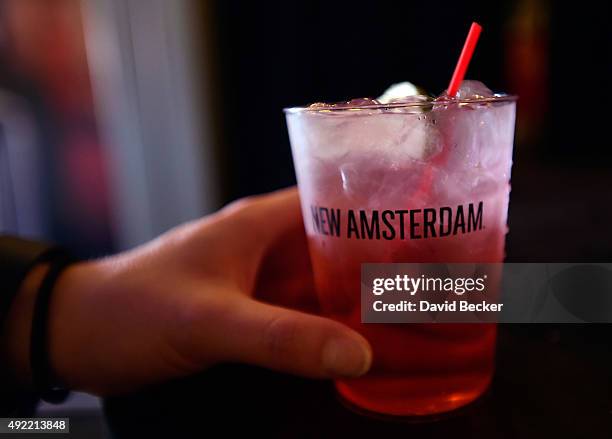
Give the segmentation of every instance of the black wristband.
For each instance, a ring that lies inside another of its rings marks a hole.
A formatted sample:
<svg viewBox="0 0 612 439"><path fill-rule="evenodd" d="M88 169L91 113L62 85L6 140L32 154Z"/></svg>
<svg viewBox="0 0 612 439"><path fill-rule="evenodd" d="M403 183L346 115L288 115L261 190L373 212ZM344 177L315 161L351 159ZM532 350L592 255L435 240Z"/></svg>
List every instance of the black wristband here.
<svg viewBox="0 0 612 439"><path fill-rule="evenodd" d="M50 262L50 266L47 273L42 282L36 297L33 315L30 348L30 358L32 377L35 388L42 400L53 403L59 403L64 401L70 392L56 383L50 363L48 348L49 342L48 332L49 316L49 306L54 286L65 268L74 261L66 252L57 254Z"/></svg>
<svg viewBox="0 0 612 439"><path fill-rule="evenodd" d="M4 321L22 282L31 269L37 264L50 261L63 252L59 247L47 243L20 238L12 236L0 235L0 284L2 288L2 293L0 299L0 320Z"/></svg>

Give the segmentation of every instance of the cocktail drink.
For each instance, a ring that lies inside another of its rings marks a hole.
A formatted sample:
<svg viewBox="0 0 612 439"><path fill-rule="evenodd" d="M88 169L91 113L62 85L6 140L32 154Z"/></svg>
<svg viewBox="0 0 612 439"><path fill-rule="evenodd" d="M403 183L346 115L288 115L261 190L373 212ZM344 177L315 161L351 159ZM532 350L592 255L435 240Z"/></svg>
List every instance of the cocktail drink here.
<svg viewBox="0 0 612 439"><path fill-rule="evenodd" d="M318 297L324 313L358 331L369 340L373 350L373 366L365 377L337 381L336 387L343 398L361 408L375 412L402 416L435 414L455 409L472 401L486 390L493 374L496 324L438 323L408 324L365 324L361 322L360 299L360 271L362 263L421 262L499 262L503 261L515 116L515 97L493 94L480 83L465 81L456 97L434 100L418 95L381 104L367 99L334 105L316 104L309 107L286 109L286 115Z"/></svg>

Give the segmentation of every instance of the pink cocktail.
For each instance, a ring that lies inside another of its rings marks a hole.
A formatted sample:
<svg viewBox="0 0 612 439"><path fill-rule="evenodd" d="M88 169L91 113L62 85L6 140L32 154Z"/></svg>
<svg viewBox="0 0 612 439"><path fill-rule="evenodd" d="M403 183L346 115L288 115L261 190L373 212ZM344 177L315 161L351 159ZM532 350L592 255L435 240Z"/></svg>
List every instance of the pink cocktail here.
<svg viewBox="0 0 612 439"><path fill-rule="evenodd" d="M434 101L421 97L385 104L363 100L341 105L320 105L285 110L287 119L307 235L319 301L325 314L352 327L368 339L373 349L373 364L370 372L362 378L338 381L335 386L346 400L369 411L402 416L435 414L455 409L472 401L486 390L493 374L496 326L492 324L362 324L360 308L360 271L362 263L403 262L499 262L503 261L515 116L515 97L469 93L482 85L466 81L465 92L454 99ZM361 213L349 221L348 211Z"/></svg>

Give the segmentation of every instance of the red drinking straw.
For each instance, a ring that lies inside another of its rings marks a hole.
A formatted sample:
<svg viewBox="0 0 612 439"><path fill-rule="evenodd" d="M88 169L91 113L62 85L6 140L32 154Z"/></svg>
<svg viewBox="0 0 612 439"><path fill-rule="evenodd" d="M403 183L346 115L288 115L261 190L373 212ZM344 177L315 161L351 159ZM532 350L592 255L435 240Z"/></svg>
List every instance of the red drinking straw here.
<svg viewBox="0 0 612 439"><path fill-rule="evenodd" d="M447 95L453 97L456 95L462 81L464 77L482 29L478 23L473 22L458 61L454 72L447 90ZM419 186L410 200L410 204L416 204L423 203L421 199L427 196L430 192L435 176L435 172L436 166L428 166L424 171L421 177ZM448 158L450 149L446 148L432 160L435 165L443 165Z"/></svg>
<svg viewBox="0 0 612 439"><path fill-rule="evenodd" d="M447 91L448 96L454 97L456 95L461 83L463 80L476 45L481 32L482 28L478 23L473 22L470 29L450 82Z"/></svg>

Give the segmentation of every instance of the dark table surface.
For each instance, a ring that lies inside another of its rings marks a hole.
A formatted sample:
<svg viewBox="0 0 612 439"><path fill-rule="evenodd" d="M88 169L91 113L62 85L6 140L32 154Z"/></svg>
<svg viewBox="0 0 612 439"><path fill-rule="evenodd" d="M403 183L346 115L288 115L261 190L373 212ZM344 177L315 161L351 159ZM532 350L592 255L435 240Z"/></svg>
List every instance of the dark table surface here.
<svg viewBox="0 0 612 439"><path fill-rule="evenodd" d="M243 365L223 365L189 378L168 383L133 395L105 400L104 409L110 428L116 438L150 437L214 437L238 434L261 435L268 437L355 437L466 438L612 438L612 325L500 325L498 342L496 374L488 392L475 403L453 414L426 423L394 419L378 419L357 414L347 408L338 400L331 382L304 379Z"/></svg>

